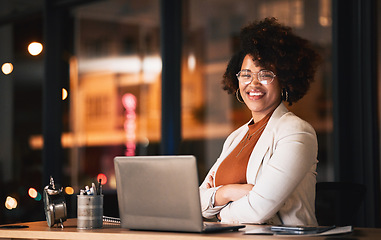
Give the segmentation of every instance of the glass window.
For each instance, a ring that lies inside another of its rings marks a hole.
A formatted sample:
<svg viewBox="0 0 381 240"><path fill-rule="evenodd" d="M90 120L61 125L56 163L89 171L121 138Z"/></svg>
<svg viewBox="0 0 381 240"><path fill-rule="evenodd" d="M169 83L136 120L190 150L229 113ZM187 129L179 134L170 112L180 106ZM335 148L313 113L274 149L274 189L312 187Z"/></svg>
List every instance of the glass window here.
<svg viewBox="0 0 381 240"><path fill-rule="evenodd" d="M160 29L159 5L157 1L140 1L105 1L86 5L76 9L73 13L75 20L75 57L71 59L70 96L70 130L65 134L67 141L65 146L70 152L70 171L71 185L79 187L84 186L100 172L109 177L105 189L115 189L113 157L117 155L139 155L160 154L161 88ZM331 46L331 4L329 0L304 1L300 0L254 1L249 0L235 1L195 1L184 1L182 84L182 133L181 154L191 154L197 157L199 165L199 177L203 178L220 153L224 141L228 134L250 119L250 113L245 106L222 90L221 79L231 55L238 49L238 35L241 27L249 22L271 16L277 17L279 21L294 28L295 32L311 41L322 54L324 59L309 93L301 101L289 108L295 113L312 124L318 133L319 145L319 180L333 180L333 174L329 167L332 163L330 146L332 129L330 50Z"/></svg>
<svg viewBox="0 0 381 240"><path fill-rule="evenodd" d="M161 129L161 97L160 0L109 0L104 1L91 1L72 9L71 16L74 21L74 35L67 38L72 38L74 45L73 55L63 54L70 64L70 78L65 86L67 95L63 103L63 125L62 141L65 157L63 168L64 180L61 185L74 187L75 192L94 181L98 174L103 174L108 178L104 190L115 190L113 158L118 155L160 155ZM182 140L180 154L193 154L198 158L200 180L204 178L206 172L219 156L224 141L231 132L248 121L251 116L245 106L222 90L221 80L228 61L238 47L238 35L241 27L252 21L275 15L281 22L293 27L298 34L310 40L322 54L323 63L318 70L316 80L305 98L290 108L293 112L311 123L318 133L319 149L318 181L333 180L332 138L331 53L331 0L207 0L184 0L183 14L182 85ZM28 187L36 188L41 194L42 170L42 120L44 64L44 50L41 55L33 56L26 52L27 45L32 41L43 42L43 1L15 1L7 0L0 3L3 10L0 14L4 20L0 25L1 39L0 53L1 64L11 62L14 68L11 74L0 73L0 146L0 186L4 190L0 192L0 223L43 219L42 202L27 196ZM5 200L9 198L9 203L16 201L19 206L11 210L4 208ZM36 9L37 14L21 14L31 9Z"/></svg>
<svg viewBox="0 0 381 240"><path fill-rule="evenodd" d="M238 48L238 37L241 27L250 22L273 16L278 18L280 22L292 27L296 33L310 40L323 56L323 63L317 71L316 79L307 95L299 102L290 107L291 111L312 124L318 134L319 150L318 180L333 180L333 164L331 146L332 125L331 70L331 0L316 0L312 1L292 0L285 0L267 1L263 0L231 1L209 1L195 0L187 2L185 17L186 15L185 42L183 52L184 57L182 85L183 117L183 124L184 152L196 155L199 161L200 169L200 178L204 177L207 171L219 156L224 141L228 134L249 120L251 116L245 105L240 103L232 96L223 91L221 83L223 73L231 56Z"/></svg>
<svg viewBox="0 0 381 240"><path fill-rule="evenodd" d="M70 116L70 130L67 134L68 144L71 154L71 185L82 188L99 174L104 174L107 178L104 189L115 189L115 182L113 158L118 155L136 155L159 154L158 147L160 139L161 105L161 76L159 2L147 0L136 0L132 1L103 1L83 6L73 12L75 20L75 55L71 61L70 67L71 71L70 82L71 95Z"/></svg>

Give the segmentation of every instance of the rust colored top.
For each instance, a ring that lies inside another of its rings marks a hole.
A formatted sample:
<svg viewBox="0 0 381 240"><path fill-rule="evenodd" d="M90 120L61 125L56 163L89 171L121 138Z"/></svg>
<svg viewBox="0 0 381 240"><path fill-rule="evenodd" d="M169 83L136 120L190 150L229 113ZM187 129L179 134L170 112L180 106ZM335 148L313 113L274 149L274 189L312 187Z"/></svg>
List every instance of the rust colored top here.
<svg viewBox="0 0 381 240"><path fill-rule="evenodd" d="M248 124L249 129L247 133L236 147L226 158L219 166L215 175L215 186L217 187L222 185L233 184L243 184L247 183L246 176L247 165L250 157L257 142L262 133L266 126L273 112L271 112L258 122L257 123L251 122Z"/></svg>

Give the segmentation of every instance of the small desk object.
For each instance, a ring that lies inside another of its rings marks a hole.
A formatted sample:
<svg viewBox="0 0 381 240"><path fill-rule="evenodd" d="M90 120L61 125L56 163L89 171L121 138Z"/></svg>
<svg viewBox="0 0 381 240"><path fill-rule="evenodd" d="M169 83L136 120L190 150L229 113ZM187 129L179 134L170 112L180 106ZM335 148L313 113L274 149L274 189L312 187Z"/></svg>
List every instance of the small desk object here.
<svg viewBox="0 0 381 240"><path fill-rule="evenodd" d="M21 223L19 224L12 224L10 228L5 228L5 225L0 226L0 239L45 239L68 240L102 240L106 239L119 240L162 240L166 239L173 240L230 240L253 239L278 240L292 239L309 240L332 239L355 239L360 240L377 239L381 239L381 228L355 228L353 232L349 234L342 235L310 237L306 236L297 236L293 237L277 236L249 235L245 234L245 230L235 232L213 233L204 234L196 233L183 233L165 232L143 231L132 231L127 229L123 229L117 224L104 223L103 228L87 230L77 229L77 224L76 219L68 219L64 228L56 227L50 228L45 221ZM255 225L248 225L247 228L255 228ZM20 228L14 226L24 226Z"/></svg>

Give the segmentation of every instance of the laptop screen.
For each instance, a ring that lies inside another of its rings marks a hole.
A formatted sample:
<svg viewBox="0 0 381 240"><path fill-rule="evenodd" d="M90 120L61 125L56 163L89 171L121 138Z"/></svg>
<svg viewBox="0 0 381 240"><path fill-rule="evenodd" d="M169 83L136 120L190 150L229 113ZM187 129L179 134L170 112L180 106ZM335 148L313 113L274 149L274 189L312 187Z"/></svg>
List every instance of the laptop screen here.
<svg viewBox="0 0 381 240"><path fill-rule="evenodd" d="M185 231L190 232L201 232L202 228L202 220L200 203L198 185L197 164L194 156L141 156L137 157L116 157L114 160L116 177L118 201L121 221L121 226L125 228L141 230Z"/></svg>

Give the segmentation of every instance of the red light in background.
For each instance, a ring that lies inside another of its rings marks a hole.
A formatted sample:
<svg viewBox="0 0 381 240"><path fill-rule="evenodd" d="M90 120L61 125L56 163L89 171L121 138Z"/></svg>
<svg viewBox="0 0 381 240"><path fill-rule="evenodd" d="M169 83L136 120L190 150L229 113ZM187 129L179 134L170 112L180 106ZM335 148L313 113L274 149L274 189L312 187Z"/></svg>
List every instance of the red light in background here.
<svg viewBox="0 0 381 240"><path fill-rule="evenodd" d="M123 95L122 100L123 105L125 108L126 112L125 117L124 128L126 136L126 148L125 155L128 156L133 156L135 155L136 145L135 141L136 139L136 111L137 101L136 97L132 94L131 93L127 93Z"/></svg>
<svg viewBox="0 0 381 240"><path fill-rule="evenodd" d="M97 176L98 183L100 178L101 180L102 185L106 184L107 182L107 178L105 174L101 173L100 172Z"/></svg>
<svg viewBox="0 0 381 240"><path fill-rule="evenodd" d="M28 195L32 198L36 198L38 195L38 191L37 193L36 189L33 188L29 188L28 193Z"/></svg>
<svg viewBox="0 0 381 240"><path fill-rule="evenodd" d="M125 94L124 94L122 98L122 102L125 108L128 109L136 109L137 101L136 97L132 94L129 93Z"/></svg>

